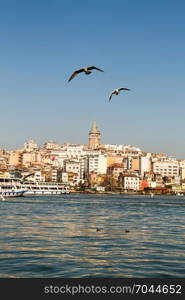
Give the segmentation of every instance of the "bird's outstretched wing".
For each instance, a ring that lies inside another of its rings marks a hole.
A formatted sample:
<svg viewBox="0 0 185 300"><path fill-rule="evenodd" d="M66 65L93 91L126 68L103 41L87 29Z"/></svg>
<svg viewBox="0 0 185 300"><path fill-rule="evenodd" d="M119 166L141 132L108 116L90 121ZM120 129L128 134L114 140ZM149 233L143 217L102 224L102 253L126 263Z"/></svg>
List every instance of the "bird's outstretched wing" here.
<svg viewBox="0 0 185 300"><path fill-rule="evenodd" d="M84 71L83 67L82 69L81 69L74 71L68 80L68 82L72 80L75 76Z"/></svg>
<svg viewBox="0 0 185 300"><path fill-rule="evenodd" d="M115 95L115 91L111 92L111 93L109 97L109 102L110 102L113 95L114 93Z"/></svg>
<svg viewBox="0 0 185 300"><path fill-rule="evenodd" d="M86 69L90 70L95 69L99 71L104 72L104 71L99 68L98 68L95 66L91 66Z"/></svg>
<svg viewBox="0 0 185 300"><path fill-rule="evenodd" d="M122 91L120 90L125 90L130 91L130 89L126 88L120 88L117 90Z"/></svg>

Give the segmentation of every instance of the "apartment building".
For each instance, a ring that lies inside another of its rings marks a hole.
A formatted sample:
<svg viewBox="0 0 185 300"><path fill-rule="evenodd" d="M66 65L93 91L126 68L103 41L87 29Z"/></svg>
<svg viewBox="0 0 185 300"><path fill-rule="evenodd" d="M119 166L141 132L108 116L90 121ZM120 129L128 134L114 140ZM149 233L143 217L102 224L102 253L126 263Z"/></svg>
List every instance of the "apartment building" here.
<svg viewBox="0 0 185 300"><path fill-rule="evenodd" d="M140 180L138 176L126 174L123 174L122 179L122 184L124 189L128 190L132 190L136 191L140 189Z"/></svg>
<svg viewBox="0 0 185 300"><path fill-rule="evenodd" d="M177 161L158 161L153 163L153 171L155 174L159 174L163 177L167 176L168 177L172 176L176 177L179 176L179 162Z"/></svg>

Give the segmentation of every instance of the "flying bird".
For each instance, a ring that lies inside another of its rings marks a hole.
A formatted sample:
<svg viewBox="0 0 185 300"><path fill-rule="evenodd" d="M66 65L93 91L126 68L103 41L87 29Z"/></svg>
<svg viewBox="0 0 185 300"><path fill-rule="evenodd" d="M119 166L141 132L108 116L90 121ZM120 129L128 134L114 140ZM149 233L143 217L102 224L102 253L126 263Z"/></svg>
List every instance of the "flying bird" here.
<svg viewBox="0 0 185 300"><path fill-rule="evenodd" d="M104 72L104 71L100 69L95 66L91 66L89 67L85 67L80 69L73 72L68 81L68 82L72 80L74 77L80 73L84 72L87 76L88 75L92 73L91 70L95 69L96 70L103 72Z"/></svg>
<svg viewBox="0 0 185 300"><path fill-rule="evenodd" d="M124 90L129 91L131 90L127 88L119 88L117 89L112 92L111 93L109 97L109 102L110 102L113 95L117 95L121 92L120 91Z"/></svg>

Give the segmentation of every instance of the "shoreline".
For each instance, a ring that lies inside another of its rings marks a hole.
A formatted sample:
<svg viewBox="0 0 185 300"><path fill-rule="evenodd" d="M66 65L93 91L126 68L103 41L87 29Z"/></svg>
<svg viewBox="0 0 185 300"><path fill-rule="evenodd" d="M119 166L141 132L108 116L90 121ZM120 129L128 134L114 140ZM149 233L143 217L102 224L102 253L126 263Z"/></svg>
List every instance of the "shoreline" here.
<svg viewBox="0 0 185 300"><path fill-rule="evenodd" d="M164 193L156 192L158 193L153 192L149 193L150 192L145 193L147 192L127 192L109 191L100 192L98 191L71 191L70 194L87 194L104 195L135 195L152 196L150 197L157 196L162 196L160 195L167 196L185 196L185 192L177 193L172 193L168 192Z"/></svg>

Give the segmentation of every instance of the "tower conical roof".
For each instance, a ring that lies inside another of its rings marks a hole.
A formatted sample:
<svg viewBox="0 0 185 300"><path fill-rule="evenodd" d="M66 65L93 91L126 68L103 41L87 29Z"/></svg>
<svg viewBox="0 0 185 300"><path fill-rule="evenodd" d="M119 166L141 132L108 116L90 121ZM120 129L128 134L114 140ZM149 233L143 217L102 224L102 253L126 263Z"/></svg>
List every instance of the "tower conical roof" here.
<svg viewBox="0 0 185 300"><path fill-rule="evenodd" d="M100 132L97 127L96 122L95 120L92 125L92 127L90 131L92 133L100 133Z"/></svg>

